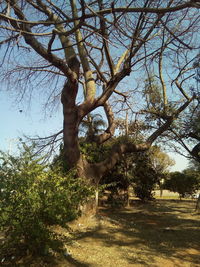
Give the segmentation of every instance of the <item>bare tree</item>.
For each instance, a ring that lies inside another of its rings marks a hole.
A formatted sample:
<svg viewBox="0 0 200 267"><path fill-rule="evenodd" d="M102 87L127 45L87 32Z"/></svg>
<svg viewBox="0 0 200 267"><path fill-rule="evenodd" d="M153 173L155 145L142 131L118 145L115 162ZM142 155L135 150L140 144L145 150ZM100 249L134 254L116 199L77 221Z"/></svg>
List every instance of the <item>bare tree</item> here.
<svg viewBox="0 0 200 267"><path fill-rule="evenodd" d="M9 88L16 90L22 98L36 93L46 95L46 107L60 97L63 108L63 129L64 151L66 160L71 167L76 166L80 175L97 184L105 172L114 166L124 153L138 152L149 149L153 142L165 133L196 98L186 82L192 77L192 62L196 49L198 49L199 27L200 18L199 13L200 1L161 0L123 0L110 2L106 0L87 1L79 0L61 1L47 0L8 0L0 2L0 43L3 47L1 58L1 78L8 83ZM145 141L141 143L125 142L114 146L108 159L96 164L89 164L80 152L78 136L80 124L87 115L100 107L103 107L108 126L103 133L95 137L95 141L100 144L112 137L115 131L115 123L114 114L123 114L123 110L131 109L142 120L147 120L148 128ZM144 89L144 77L150 77L153 72L161 90L160 104L149 107Z"/></svg>

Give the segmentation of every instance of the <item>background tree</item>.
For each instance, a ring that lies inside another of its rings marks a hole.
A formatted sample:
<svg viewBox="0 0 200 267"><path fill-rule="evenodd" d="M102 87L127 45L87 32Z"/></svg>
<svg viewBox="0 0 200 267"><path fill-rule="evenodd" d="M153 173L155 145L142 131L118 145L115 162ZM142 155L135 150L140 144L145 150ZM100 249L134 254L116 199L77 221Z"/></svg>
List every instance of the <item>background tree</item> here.
<svg viewBox="0 0 200 267"><path fill-rule="evenodd" d="M127 1L84 1L22 0L8 0L0 3L1 32L0 43L3 47L1 73L2 80L20 96L31 98L31 92L36 92L35 97L45 95L45 103L48 108L55 99L60 99L63 107L63 130L45 139L47 144L52 144L51 140L56 141L59 133L63 133L63 140L64 144L63 153L65 159L70 168L77 167L78 174L86 178L92 183L98 184L102 176L116 164L125 153L140 152L149 149L153 142L165 133L175 121L197 97L186 83L196 68L193 64L194 53L198 47L199 22L200 18L198 14L199 1L187 1L183 3L177 0L161 1L157 0ZM98 163L89 163L81 152L79 144L79 130L81 122L93 111L101 107L107 120L107 129L95 138L97 144L102 144L113 136L115 128L114 113L124 116L124 110L128 108L139 117L139 121L144 121L147 114L155 115L148 121L148 128L144 134L145 140L140 143L126 141L113 146L109 157ZM149 73L155 73L161 89L161 106L154 105L154 110L145 110L147 98L143 94L146 83L140 77L150 77Z"/></svg>
<svg viewBox="0 0 200 267"><path fill-rule="evenodd" d="M165 153L159 147L154 146L147 152L138 154L125 155L122 159L111 171L104 175L100 183L104 185L112 184L106 188L111 191L111 200L121 205L126 205L130 196L128 194L130 186L135 192L136 196L143 200L149 200L153 198L153 191L158 184L161 189L163 185L162 183L164 179L165 179L169 172L169 167L174 166L174 161ZM123 138L122 137L118 137L119 141Z"/></svg>
<svg viewBox="0 0 200 267"><path fill-rule="evenodd" d="M132 177L131 182L133 186L134 191L137 197L144 201L153 199L153 191L156 187L156 185L159 185L161 190L162 188L162 180L165 178L169 171L168 168L174 164L174 163L166 153L162 152L160 148L155 146L153 146L148 152L142 153L135 159L135 163L132 168L132 173L133 179Z"/></svg>
<svg viewBox="0 0 200 267"><path fill-rule="evenodd" d="M159 176L156 172L152 166L151 162L147 154L141 154L139 158L136 161L135 167L134 168L132 182L134 191L136 196L143 201L153 200L153 191L155 188L156 182L157 184L159 180Z"/></svg>
<svg viewBox="0 0 200 267"><path fill-rule="evenodd" d="M189 171L189 174L194 175L192 176L196 177L198 184L197 193L196 195L197 199L196 206L195 210L198 212L200 212L200 190L199 192L200 188L200 164L196 159L196 158L194 159L190 159L190 162L189 167L190 168L186 169L187 174Z"/></svg>
<svg viewBox="0 0 200 267"><path fill-rule="evenodd" d="M106 125L106 124L101 115L100 114L96 114L92 115L93 114L88 114L87 119L82 121L80 127L84 128L83 129L83 132L85 132L85 137L86 135L85 141L89 143L95 142L95 137L99 135L104 129Z"/></svg>
<svg viewBox="0 0 200 267"><path fill-rule="evenodd" d="M169 178L166 180L165 184L165 188L171 191L179 193L180 199L185 197L189 195L192 196L199 188L199 176L195 173L188 170L189 171L181 172L175 172L171 173Z"/></svg>
<svg viewBox="0 0 200 267"><path fill-rule="evenodd" d="M156 146L152 146L150 150L150 158L152 166L156 173L159 177L158 183L160 190L160 196L162 196L163 190L164 181L168 175L170 170L168 169L171 167L174 165L175 165L175 161L170 158L169 155L162 151L160 147Z"/></svg>

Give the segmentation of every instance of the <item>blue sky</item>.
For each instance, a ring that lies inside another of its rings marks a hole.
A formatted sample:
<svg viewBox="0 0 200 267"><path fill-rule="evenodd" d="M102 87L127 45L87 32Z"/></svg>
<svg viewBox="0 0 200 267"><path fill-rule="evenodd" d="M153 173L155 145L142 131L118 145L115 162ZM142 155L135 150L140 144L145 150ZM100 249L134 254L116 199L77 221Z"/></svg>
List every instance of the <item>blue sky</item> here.
<svg viewBox="0 0 200 267"><path fill-rule="evenodd" d="M176 153L168 153L170 157L171 158L175 160L176 164L172 167L169 169L172 171L181 171L185 169L186 167L187 169L188 161L185 157L184 157Z"/></svg>
<svg viewBox="0 0 200 267"><path fill-rule="evenodd" d="M12 152L16 151L19 136L20 138L23 134L30 135L39 135L44 136L49 135L58 131L62 128L62 113L61 106L57 113L51 114L51 118L45 118L37 101L29 108L23 106L23 104L16 104L13 98L9 94L9 93L4 91L0 91L0 123L1 127L0 134L0 150L7 151L10 149ZM170 157L176 161L176 165L171 168L172 171L181 171L187 167L187 159L177 154L173 153L169 153ZM19 111L22 110L22 112Z"/></svg>
<svg viewBox="0 0 200 267"><path fill-rule="evenodd" d="M1 127L0 134L0 150L6 151L10 148L14 151L16 147L18 138L23 136L23 134L28 135L33 135L31 136L38 135L45 136L58 131L62 128L62 111L60 111L51 115L51 118L46 118L41 109L37 101L30 107L23 106L23 104L16 104L13 98L8 94L10 93L0 91L0 123Z"/></svg>

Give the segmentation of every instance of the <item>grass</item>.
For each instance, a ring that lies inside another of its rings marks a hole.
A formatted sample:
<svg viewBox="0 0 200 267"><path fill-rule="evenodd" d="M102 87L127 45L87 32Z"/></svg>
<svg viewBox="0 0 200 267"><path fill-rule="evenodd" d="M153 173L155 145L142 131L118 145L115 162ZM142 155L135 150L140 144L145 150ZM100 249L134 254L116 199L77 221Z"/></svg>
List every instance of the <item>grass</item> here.
<svg viewBox="0 0 200 267"><path fill-rule="evenodd" d="M191 200L163 200L159 199L149 203L143 204L138 201L134 200L130 208L115 209L105 208L100 208L96 217L92 216L85 218L81 218L70 225L72 230L71 234L66 233L68 240L66 243L66 249L69 254L64 257L58 255L53 258L48 258L46 262L42 262L41 259L30 260L19 263L15 266L73 266L98 267L102 266L107 267L145 266L158 267L162 266L169 267L195 267L200 266L200 215L194 213L195 201ZM64 229L57 229L61 233L65 234Z"/></svg>

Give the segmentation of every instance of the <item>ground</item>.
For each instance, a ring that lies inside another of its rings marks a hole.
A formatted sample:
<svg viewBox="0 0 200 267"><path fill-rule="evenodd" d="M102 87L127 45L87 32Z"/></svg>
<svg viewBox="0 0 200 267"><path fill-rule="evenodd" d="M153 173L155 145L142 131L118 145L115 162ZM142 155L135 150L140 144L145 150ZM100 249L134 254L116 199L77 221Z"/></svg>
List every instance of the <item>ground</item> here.
<svg viewBox="0 0 200 267"><path fill-rule="evenodd" d="M149 203L143 204L137 200L132 201L131 207L118 209L104 208L99 209L97 216L88 216L70 224L71 230L70 235L62 229L56 229L69 237L65 245L65 255L54 258L49 258L47 263L43 263L39 260L18 263L17 266L34 266L77 267L114 267L145 266L158 267L162 266L167 267L195 267L200 266L200 216L194 212L195 204L195 200L166 200L160 199Z"/></svg>

